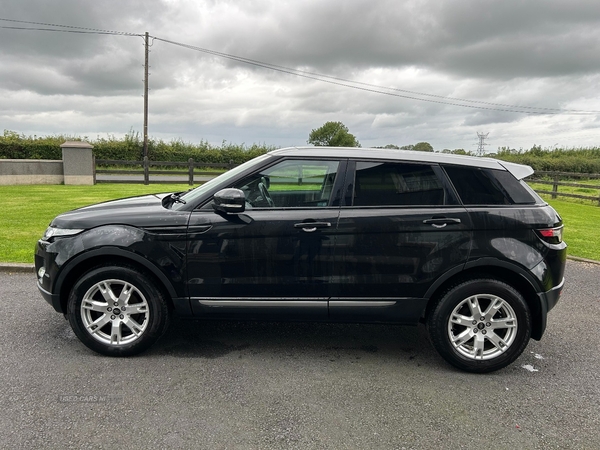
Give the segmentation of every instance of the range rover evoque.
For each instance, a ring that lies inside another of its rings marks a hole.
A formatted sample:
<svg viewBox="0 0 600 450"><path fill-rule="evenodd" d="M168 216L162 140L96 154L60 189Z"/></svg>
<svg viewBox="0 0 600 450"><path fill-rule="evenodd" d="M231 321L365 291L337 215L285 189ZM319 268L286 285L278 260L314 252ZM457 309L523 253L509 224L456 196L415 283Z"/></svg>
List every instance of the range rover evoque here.
<svg viewBox="0 0 600 450"><path fill-rule="evenodd" d="M165 332L172 314L201 319L274 320L395 323L405 325L426 324L433 347L451 364L466 371L489 372L509 365L523 352L530 338L539 340L545 331L547 313L557 304L563 285L566 254L561 217L522 180L534 172L530 167L486 158L380 149L308 147L276 150L245 163L188 192L144 196L107 202L64 213L54 219L37 245L35 257L38 289L55 310L66 315L78 339L98 353L115 356L135 355L149 347Z"/></svg>

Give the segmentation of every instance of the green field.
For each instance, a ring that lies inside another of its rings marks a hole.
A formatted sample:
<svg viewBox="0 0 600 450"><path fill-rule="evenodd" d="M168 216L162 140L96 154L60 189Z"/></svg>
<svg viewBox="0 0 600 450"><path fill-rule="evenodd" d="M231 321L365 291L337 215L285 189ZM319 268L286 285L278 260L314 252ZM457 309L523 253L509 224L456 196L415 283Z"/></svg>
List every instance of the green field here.
<svg viewBox="0 0 600 450"><path fill-rule="evenodd" d="M559 185L558 189L558 193L572 194L593 197L593 199L580 199L557 196L558 199L565 200L572 203L577 203L581 204L598 206L600 199L600 182L596 180L589 182L582 182L578 180L570 180L571 182L585 185L589 185L589 187L582 187L584 186L575 187ZM534 181L528 181L527 184L537 191L552 191L552 186L547 184L537 183ZM551 199L551 195L547 195L547 199Z"/></svg>
<svg viewBox="0 0 600 450"><path fill-rule="evenodd" d="M557 210L563 219L564 225L564 233L563 237L568 246L568 255L575 256L600 261L600 240L593 237L598 223L600 223L600 207L562 200L553 200L544 195L542 197Z"/></svg>
<svg viewBox="0 0 600 450"><path fill-rule="evenodd" d="M158 192L168 192L188 190L188 185L152 185L146 186L139 184L99 184L94 186L54 186L47 185L25 186L0 186L0 206L2 210L0 217L0 262L9 262L32 263L35 243L42 235L52 218L61 213L75 208L112 199ZM569 255L600 261L600 240L592 238L594 229L600 221L600 207L561 200L545 199L556 208L563 218L565 225L564 239L569 245Z"/></svg>
<svg viewBox="0 0 600 450"><path fill-rule="evenodd" d="M60 213L83 206L113 199L159 192L166 192L183 191L189 189L189 185L159 185L155 184L146 186L141 184L98 184L93 186L36 185L30 186L0 186L0 207L2 211L0 218L0 262L14 262L29 263L33 262L33 253L36 241L41 237L51 220Z"/></svg>

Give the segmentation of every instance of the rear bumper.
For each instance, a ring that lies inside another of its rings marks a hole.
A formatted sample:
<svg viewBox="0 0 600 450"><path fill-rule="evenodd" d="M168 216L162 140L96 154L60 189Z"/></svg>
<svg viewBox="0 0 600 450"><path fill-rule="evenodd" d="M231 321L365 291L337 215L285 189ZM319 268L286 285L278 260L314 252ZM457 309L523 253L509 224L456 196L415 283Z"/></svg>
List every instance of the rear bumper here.
<svg viewBox="0 0 600 450"><path fill-rule="evenodd" d="M556 286L550 290L546 292L539 294L542 300L546 305L546 312L549 312L557 304L562 293L563 287L564 287L565 279L563 278L559 285Z"/></svg>
<svg viewBox="0 0 600 450"><path fill-rule="evenodd" d="M535 326L531 337L536 340L540 340L545 331L547 322L547 314L557 303L561 295L565 280L564 279L556 286L549 290L538 294L540 301L540 305L541 313L539 317L539 328L535 329Z"/></svg>

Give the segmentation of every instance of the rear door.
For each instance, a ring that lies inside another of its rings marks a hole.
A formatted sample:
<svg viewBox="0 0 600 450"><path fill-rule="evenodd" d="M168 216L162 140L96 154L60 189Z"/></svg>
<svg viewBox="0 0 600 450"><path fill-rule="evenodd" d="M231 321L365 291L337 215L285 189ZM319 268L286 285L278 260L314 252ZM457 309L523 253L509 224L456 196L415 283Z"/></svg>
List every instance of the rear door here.
<svg viewBox="0 0 600 450"><path fill-rule="evenodd" d="M446 272L461 267L468 258L471 242L471 225L468 213L458 202L443 171L435 164L392 162L362 160L350 162L343 205L340 212L335 271L336 281L335 294L330 301L330 317L335 320L391 320L409 323L417 321L425 306L425 292L437 278Z"/></svg>

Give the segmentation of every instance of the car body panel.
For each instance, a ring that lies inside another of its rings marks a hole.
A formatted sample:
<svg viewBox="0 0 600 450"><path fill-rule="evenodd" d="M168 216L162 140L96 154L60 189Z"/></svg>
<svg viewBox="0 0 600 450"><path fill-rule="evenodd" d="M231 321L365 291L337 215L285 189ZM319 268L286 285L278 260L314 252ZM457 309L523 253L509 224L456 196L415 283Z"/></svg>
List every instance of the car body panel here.
<svg viewBox="0 0 600 450"><path fill-rule="evenodd" d="M202 304L200 299L246 299L250 302L265 299L280 300L290 298L290 308L298 307L296 313L314 315L307 304L293 304L300 299L328 298L333 270L335 237L339 208L304 209L292 208L288 209L253 209L237 215L225 215L206 210L195 211L191 216L187 255L188 279L188 290L194 311L202 314L211 312L220 314L248 308L238 303L224 302L221 308L212 307L207 303ZM315 304L320 313L327 315L327 309ZM313 224L330 225L313 229ZM266 308L265 312L273 313L273 309ZM308 224L306 228L301 228L302 224Z"/></svg>
<svg viewBox="0 0 600 450"><path fill-rule="evenodd" d="M535 230L562 226L562 221L554 209L549 206L528 206L520 205L516 207L466 207L473 222L474 236L474 245L469 259L476 260L486 257L492 257L518 264L536 276L538 283L535 289L539 292L548 290L560 283L563 279L566 256L566 244L550 245L537 237Z"/></svg>
<svg viewBox="0 0 600 450"><path fill-rule="evenodd" d="M428 286L438 277L455 267L461 267L468 259L471 243L470 219L463 208L438 208L434 211L429 208L388 208L343 208L340 217L335 269L336 275L335 294L341 298L370 298L375 301L390 298L416 299L424 298ZM438 229L423 222L436 216L456 218L461 222ZM386 315L384 308L377 308L378 312Z"/></svg>

